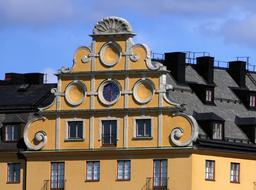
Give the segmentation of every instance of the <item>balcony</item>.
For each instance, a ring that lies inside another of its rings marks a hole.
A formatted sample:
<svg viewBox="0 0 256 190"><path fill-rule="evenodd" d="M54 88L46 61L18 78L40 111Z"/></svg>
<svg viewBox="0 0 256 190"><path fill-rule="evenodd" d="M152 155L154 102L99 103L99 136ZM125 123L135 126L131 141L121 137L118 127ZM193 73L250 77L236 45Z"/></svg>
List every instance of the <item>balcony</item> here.
<svg viewBox="0 0 256 190"><path fill-rule="evenodd" d="M65 190L65 186L66 180L62 180L58 179L59 180L44 180L43 184L43 188L42 186L41 190Z"/></svg>
<svg viewBox="0 0 256 190"><path fill-rule="evenodd" d="M146 179L146 186L145 190L168 190L168 185L169 177L149 177L147 178Z"/></svg>

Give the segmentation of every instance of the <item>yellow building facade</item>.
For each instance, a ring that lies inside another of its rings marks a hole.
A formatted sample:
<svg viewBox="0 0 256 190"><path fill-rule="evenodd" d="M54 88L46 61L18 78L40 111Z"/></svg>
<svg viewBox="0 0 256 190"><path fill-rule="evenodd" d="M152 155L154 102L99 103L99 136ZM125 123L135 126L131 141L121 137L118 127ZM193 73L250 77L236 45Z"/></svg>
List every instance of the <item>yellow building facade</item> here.
<svg viewBox="0 0 256 190"><path fill-rule="evenodd" d="M43 108L28 122L24 130L24 140L28 150L21 153L23 157L19 158L15 155L7 155L0 160L0 189L55 190L112 189L110 190L129 189L151 190L156 189L167 190L230 189L254 189L254 172L256 167L254 154L248 156L238 153L226 152L221 150L199 149L193 146L198 137L198 125L194 117L185 113L181 102L177 103L167 96L167 91L173 87L165 81L169 72L164 65L159 62L151 60L149 48L143 44L136 44L133 40L134 34L130 25L126 20L118 17L108 17L101 20L94 26L91 45L79 47L74 54L73 65L70 69L64 67L59 70L57 88L52 90L56 97L51 105ZM21 163L20 182L11 184L6 183L8 177L7 168L12 159L14 163ZM234 172L239 166L239 180L236 181L237 173L232 174L232 180L237 183L230 183L230 167L234 167Z"/></svg>

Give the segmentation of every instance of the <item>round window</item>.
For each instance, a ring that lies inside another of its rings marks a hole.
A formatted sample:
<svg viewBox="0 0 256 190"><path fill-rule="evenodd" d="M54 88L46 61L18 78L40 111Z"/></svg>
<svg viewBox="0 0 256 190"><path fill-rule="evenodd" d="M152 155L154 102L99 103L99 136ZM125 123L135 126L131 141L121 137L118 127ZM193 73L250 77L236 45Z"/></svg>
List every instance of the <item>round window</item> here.
<svg viewBox="0 0 256 190"><path fill-rule="evenodd" d="M135 83L133 90L133 95L135 99L137 102L142 104L147 103L152 99L154 92L154 85L152 81L147 79L143 80L140 80Z"/></svg>
<svg viewBox="0 0 256 190"><path fill-rule="evenodd" d="M80 104L84 101L86 93L86 88L84 84L82 82L78 81L73 81L66 87L65 94L65 98L68 103L73 106L76 106Z"/></svg>
<svg viewBox="0 0 256 190"><path fill-rule="evenodd" d="M111 105L115 103L118 99L120 96L120 84L119 86L118 82L112 80L108 80L104 82L103 82L100 87L99 90L99 98L103 104L107 105Z"/></svg>

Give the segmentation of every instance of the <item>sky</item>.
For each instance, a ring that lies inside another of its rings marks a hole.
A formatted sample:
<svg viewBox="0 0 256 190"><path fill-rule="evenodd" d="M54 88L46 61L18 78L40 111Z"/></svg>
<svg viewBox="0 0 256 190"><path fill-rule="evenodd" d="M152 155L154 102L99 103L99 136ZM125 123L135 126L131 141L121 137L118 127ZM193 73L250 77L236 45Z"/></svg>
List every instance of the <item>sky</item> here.
<svg viewBox="0 0 256 190"><path fill-rule="evenodd" d="M161 53L178 51L209 52L216 60L223 61L232 61L239 57L250 56L250 65L256 65L256 0L157 0L41 0L0 0L0 80L4 78L4 74L10 72L24 73L33 72L40 72L47 73L47 82L57 82L54 75L61 66L71 67L74 53L77 48L81 46L89 46L91 43L91 35L94 25L101 19L108 16L116 16L124 18L131 24L133 31L136 35L134 39L135 43L143 43L148 45L152 52Z"/></svg>

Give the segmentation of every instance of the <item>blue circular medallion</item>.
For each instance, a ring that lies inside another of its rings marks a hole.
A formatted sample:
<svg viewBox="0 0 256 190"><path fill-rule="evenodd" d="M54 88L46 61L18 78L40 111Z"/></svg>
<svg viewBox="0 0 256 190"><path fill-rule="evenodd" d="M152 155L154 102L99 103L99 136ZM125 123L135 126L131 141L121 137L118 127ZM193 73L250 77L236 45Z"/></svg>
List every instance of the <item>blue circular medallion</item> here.
<svg viewBox="0 0 256 190"><path fill-rule="evenodd" d="M110 102L114 102L119 97L120 91L119 87L115 82L109 81L111 82L108 82L104 85L102 93L103 93L103 97L106 101Z"/></svg>

